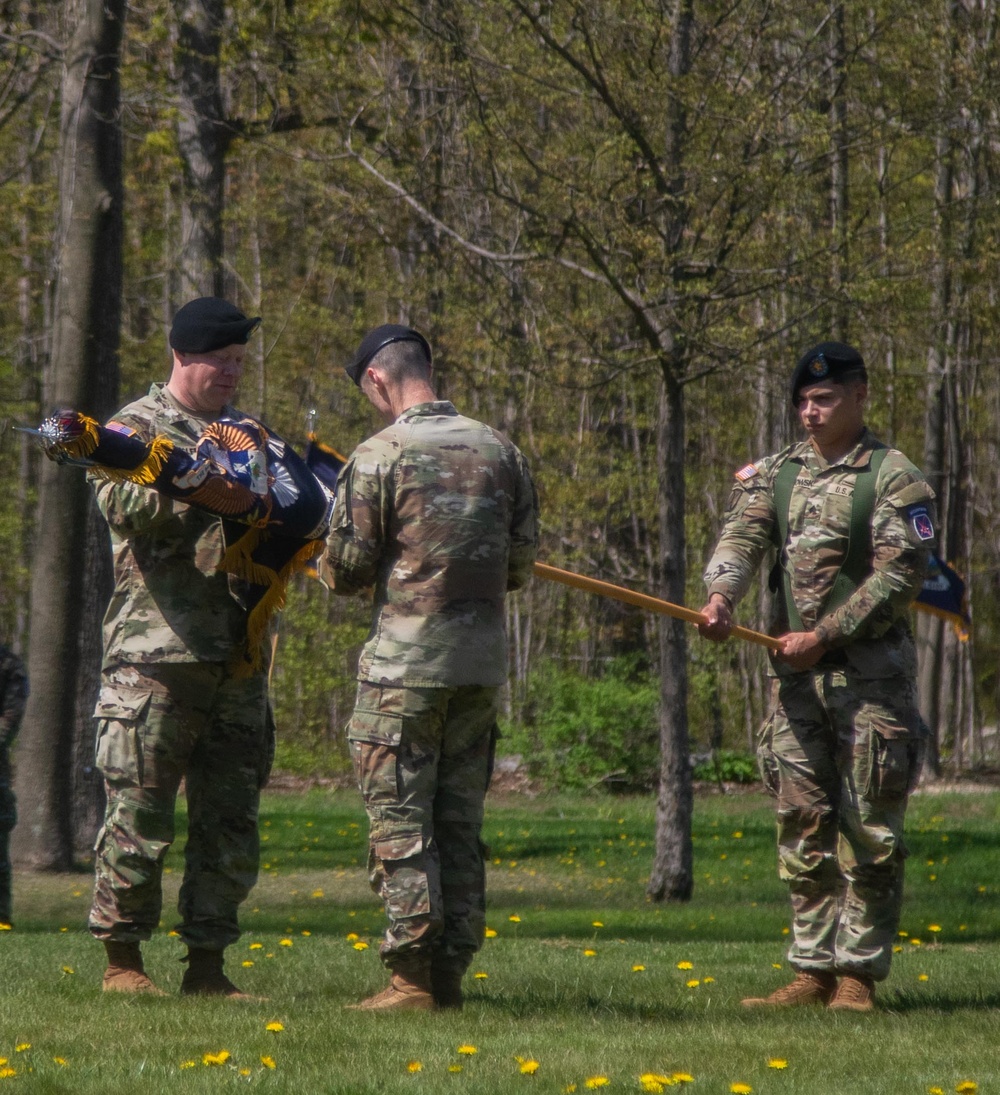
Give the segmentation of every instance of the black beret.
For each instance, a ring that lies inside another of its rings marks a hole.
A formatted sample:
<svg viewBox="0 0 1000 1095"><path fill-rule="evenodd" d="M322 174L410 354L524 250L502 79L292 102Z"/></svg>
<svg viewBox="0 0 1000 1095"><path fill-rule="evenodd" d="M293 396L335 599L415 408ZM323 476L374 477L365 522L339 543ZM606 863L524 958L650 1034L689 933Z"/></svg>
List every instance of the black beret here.
<svg viewBox="0 0 1000 1095"><path fill-rule="evenodd" d="M169 344L174 350L184 353L199 353L208 352L235 344L245 344L261 321L260 317L250 318L226 300L216 297L202 297L185 304L175 315L169 338Z"/></svg>
<svg viewBox="0 0 1000 1095"><path fill-rule="evenodd" d="M365 335L353 357L344 370L358 387L365 368L376 354L387 345L397 342L412 341L419 343L425 352L428 364L432 361L431 348L425 337L414 329L399 324L385 324L372 330Z"/></svg>
<svg viewBox="0 0 1000 1095"><path fill-rule="evenodd" d="M866 382L868 378L863 358L856 349L844 343L833 341L828 341L817 344L804 353L797 363L791 379L791 398L793 405L797 406L799 402L799 391L803 387L826 380L842 381L853 376Z"/></svg>

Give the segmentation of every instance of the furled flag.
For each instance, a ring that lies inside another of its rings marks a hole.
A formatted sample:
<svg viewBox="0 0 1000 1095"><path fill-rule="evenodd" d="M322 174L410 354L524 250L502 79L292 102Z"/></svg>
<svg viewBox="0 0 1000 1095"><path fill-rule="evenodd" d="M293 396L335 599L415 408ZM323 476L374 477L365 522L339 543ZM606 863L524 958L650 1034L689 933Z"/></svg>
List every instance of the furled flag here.
<svg viewBox="0 0 1000 1095"><path fill-rule="evenodd" d="M927 576L920 591L915 600L915 608L938 616L952 623L960 641L967 641L971 624L968 608L965 583L955 570L933 553L930 558Z"/></svg>
<svg viewBox="0 0 1000 1095"><path fill-rule="evenodd" d="M305 463L316 477L331 491L335 490L340 472L346 463L346 458L334 449L318 441L314 432L309 432L308 437L308 445L305 455Z"/></svg>

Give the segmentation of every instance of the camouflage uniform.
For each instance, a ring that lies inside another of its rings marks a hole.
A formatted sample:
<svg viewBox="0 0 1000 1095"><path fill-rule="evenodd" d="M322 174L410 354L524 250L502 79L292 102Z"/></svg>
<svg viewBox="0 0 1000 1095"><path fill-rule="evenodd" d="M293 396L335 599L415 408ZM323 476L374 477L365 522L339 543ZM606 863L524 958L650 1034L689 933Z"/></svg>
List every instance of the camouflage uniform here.
<svg viewBox="0 0 1000 1095"><path fill-rule="evenodd" d="M256 880L260 852L257 825L259 790L267 778L274 745L265 676L259 672L245 680L233 672L245 644L247 615L242 582L215 569L224 552L221 520L143 487L93 477L98 504L111 529L117 583L105 617L102 686L97 706L97 763L105 778L108 798L106 817L96 843L96 881L89 925L96 938L124 942L147 940L160 918L162 860L174 837L175 800L181 778L185 779L189 818L184 877L179 902L181 938L191 947L220 950L238 938L237 910ZM209 422L178 404L164 387L154 383L148 395L120 411L113 421L147 440L159 433L191 451ZM228 406L221 414L239 414Z"/></svg>
<svg viewBox="0 0 1000 1095"><path fill-rule="evenodd" d="M15 797L11 785L11 771L9 751L18 733L28 694L28 684L23 662L8 648L0 643L0 923L10 925L12 910L12 871L9 855L9 837L17 821Z"/></svg>
<svg viewBox="0 0 1000 1095"><path fill-rule="evenodd" d="M523 456L511 442L488 426L459 415L449 402L438 401L411 406L394 423L358 447L341 474L325 564L339 594L375 586L373 628L360 658L357 700L349 731L354 766L370 820L369 870L372 887L382 897L390 924L380 951L385 965L431 949L464 966L482 943L485 920L485 859L480 833L495 740L498 689L506 678L505 593L521 587L529 577L537 546L537 497Z"/></svg>
<svg viewBox="0 0 1000 1095"><path fill-rule="evenodd" d="M836 464L828 464L809 441L738 471L720 540L704 574L709 594L720 593L736 605L778 537L774 485L778 469L789 460L803 467L790 495L785 565L803 630L814 630L828 651L814 668L800 672L772 658L774 706L758 741L758 757L766 788L777 799L779 874L789 884L793 911L793 938L788 960L797 971L852 973L878 981L887 977L903 887L903 824L907 797L917 773L923 727L915 700L916 655L906 612L926 573L933 529L931 511L933 492L918 470L899 451L889 449L878 472L870 530L870 573L841 606L826 612L825 605L846 554L855 478L867 470L873 449L881 446L867 428L856 446ZM776 596L772 635L790 631L782 595Z"/></svg>

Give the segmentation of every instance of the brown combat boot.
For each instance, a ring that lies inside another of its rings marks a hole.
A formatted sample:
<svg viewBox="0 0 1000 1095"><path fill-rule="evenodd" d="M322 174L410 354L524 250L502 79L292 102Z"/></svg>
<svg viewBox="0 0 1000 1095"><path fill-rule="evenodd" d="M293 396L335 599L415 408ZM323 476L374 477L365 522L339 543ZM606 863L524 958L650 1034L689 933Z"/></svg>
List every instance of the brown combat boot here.
<svg viewBox="0 0 1000 1095"><path fill-rule="evenodd" d="M431 976L432 992L436 1006L440 1009L462 1010L464 1002L464 996L462 990L462 982L468 963L451 957L435 955L432 959L431 968Z"/></svg>
<svg viewBox="0 0 1000 1095"><path fill-rule="evenodd" d="M244 993L227 978L223 971L223 951L189 947L186 960L188 967L184 974L180 990L180 995L222 996L232 1000L249 1001L264 1001L265 997L257 997Z"/></svg>
<svg viewBox="0 0 1000 1095"><path fill-rule="evenodd" d="M849 974L841 977L835 993L829 1004L830 1009L864 1012L873 1010L875 990L874 983L870 978L859 974Z"/></svg>
<svg viewBox="0 0 1000 1095"><path fill-rule="evenodd" d="M352 1010L397 1011L435 1010L435 999L432 988L430 958L418 955L405 961L396 960L391 970L391 979L388 987L357 1004L346 1006Z"/></svg>
<svg viewBox="0 0 1000 1095"><path fill-rule="evenodd" d="M104 992L117 992L158 996L164 996L168 994L157 987L145 972L139 942L120 942L108 940L104 942L108 963L103 979L102 987Z"/></svg>
<svg viewBox="0 0 1000 1095"><path fill-rule="evenodd" d="M815 1004L827 1005L837 988L837 980L834 973L826 971L815 972L799 971L792 982L764 998L746 998L741 1001L744 1007L788 1007Z"/></svg>

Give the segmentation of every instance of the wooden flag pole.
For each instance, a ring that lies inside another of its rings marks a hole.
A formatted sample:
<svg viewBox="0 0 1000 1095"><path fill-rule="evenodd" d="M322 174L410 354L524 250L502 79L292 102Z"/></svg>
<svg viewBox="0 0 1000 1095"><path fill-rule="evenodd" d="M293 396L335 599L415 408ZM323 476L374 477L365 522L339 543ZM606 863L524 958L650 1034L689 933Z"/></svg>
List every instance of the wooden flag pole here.
<svg viewBox="0 0 1000 1095"><path fill-rule="evenodd" d="M698 611L600 580L587 577L542 563L536 562L533 567L536 576L588 592L607 597L650 611L671 616L693 624L705 623L705 617ZM782 648L778 639L760 632L734 625L730 636L765 646L776 651Z"/></svg>

